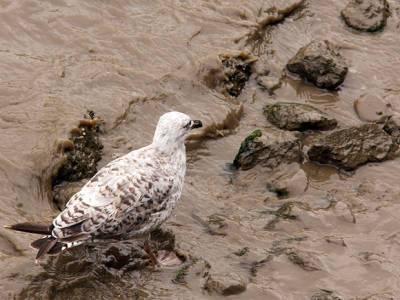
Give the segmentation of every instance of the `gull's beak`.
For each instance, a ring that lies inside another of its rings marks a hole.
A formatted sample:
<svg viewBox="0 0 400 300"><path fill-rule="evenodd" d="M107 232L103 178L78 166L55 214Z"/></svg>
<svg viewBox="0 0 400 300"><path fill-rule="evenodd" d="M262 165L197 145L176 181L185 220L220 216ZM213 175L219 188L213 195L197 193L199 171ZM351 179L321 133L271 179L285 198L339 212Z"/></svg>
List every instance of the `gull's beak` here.
<svg viewBox="0 0 400 300"><path fill-rule="evenodd" d="M191 125L191 129L200 128L203 126L201 121L199 120L193 120Z"/></svg>

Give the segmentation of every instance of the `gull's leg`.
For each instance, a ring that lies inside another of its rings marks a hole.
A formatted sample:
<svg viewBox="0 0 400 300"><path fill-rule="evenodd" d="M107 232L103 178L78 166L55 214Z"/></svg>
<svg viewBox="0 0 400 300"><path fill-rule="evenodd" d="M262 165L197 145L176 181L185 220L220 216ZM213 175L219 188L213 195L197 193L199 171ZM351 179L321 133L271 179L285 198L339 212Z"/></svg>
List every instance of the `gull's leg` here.
<svg viewBox="0 0 400 300"><path fill-rule="evenodd" d="M153 252L149 243L149 237L147 237L144 242L144 250L149 256L152 266L156 266L160 264L159 263L156 257Z"/></svg>

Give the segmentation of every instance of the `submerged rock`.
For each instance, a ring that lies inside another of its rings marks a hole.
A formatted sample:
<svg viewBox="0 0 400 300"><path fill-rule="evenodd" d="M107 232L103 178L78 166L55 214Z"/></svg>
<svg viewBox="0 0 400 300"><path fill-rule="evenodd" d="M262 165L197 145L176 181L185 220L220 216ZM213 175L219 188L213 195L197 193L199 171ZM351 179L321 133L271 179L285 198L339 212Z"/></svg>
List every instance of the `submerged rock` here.
<svg viewBox="0 0 400 300"><path fill-rule="evenodd" d="M298 164L293 164L287 165L281 170L275 171L273 172L275 173L270 175L267 182L267 189L270 193L275 194L277 198L282 199L289 197L298 196L304 193L308 185L308 181L306 173L300 168Z"/></svg>
<svg viewBox="0 0 400 300"><path fill-rule="evenodd" d="M308 155L310 160L325 164L331 164L346 170L352 170L365 163L372 162L382 161L389 158L395 151L398 147L390 135L383 130L381 125L373 123L369 123L356 127L352 127L335 131L321 138L315 142L308 151Z"/></svg>
<svg viewBox="0 0 400 300"><path fill-rule="evenodd" d="M260 75L256 78L258 85L259 85L264 89L268 91L269 95L273 95L275 90L281 87L282 83L282 76L275 76L269 73L268 74Z"/></svg>
<svg viewBox="0 0 400 300"><path fill-rule="evenodd" d="M63 182L53 187L53 202L56 207L60 210L64 209L67 203L73 195L81 190L82 186L89 180L85 179L84 179L79 181L73 182Z"/></svg>
<svg viewBox="0 0 400 300"><path fill-rule="evenodd" d="M267 185L267 190L272 193L277 194L275 195L279 198L287 198L289 194L289 192L286 186L277 182L268 182Z"/></svg>
<svg viewBox="0 0 400 300"><path fill-rule="evenodd" d="M301 268L306 271L317 271L322 270L322 266L320 260L312 253L307 251L303 251L295 248L290 248L286 249L285 253L288 258L292 263L297 265Z"/></svg>
<svg viewBox="0 0 400 300"><path fill-rule="evenodd" d="M372 32L380 30L386 25L387 19L390 14L388 1L384 0L351 0L347 5L341 12L341 15L347 25L353 28L361 31L365 31Z"/></svg>
<svg viewBox="0 0 400 300"><path fill-rule="evenodd" d="M211 292L214 291L220 294L225 296L238 294L244 292L246 289L246 284L243 278L241 278L238 274L232 273L224 273L222 274L211 274L207 279L204 286L205 289Z"/></svg>
<svg viewBox="0 0 400 300"><path fill-rule="evenodd" d="M302 78L307 80L316 85L317 87L327 89L335 89L341 84L342 84L348 71L348 67L344 59L338 51L338 48L330 42L326 40L322 41L316 40L318 41L313 41L300 49L297 53L287 64L287 69L292 72L300 75Z"/></svg>
<svg viewBox="0 0 400 300"><path fill-rule="evenodd" d="M301 162L302 160L301 145L299 139L295 137L292 133L280 131L275 132L272 134L263 134L261 130L258 129L253 132L243 141L237 154L233 162L234 167L238 169L246 170L251 168L258 164L259 164L265 167L272 168L277 167L280 163Z"/></svg>
<svg viewBox="0 0 400 300"><path fill-rule="evenodd" d="M132 272L145 268L148 264L147 254L143 251L136 241L126 240L128 241L110 241L102 242L90 245L80 245L65 251L57 256L50 256L47 262L43 266L45 271L37 275L22 291L20 295L20 299L35 299L40 295L40 300L44 294L49 296L45 299L81 299L86 298L89 294L96 298L111 298L121 290L128 289L124 284L123 276L129 276ZM107 285L107 289L101 288Z"/></svg>
<svg viewBox="0 0 400 300"><path fill-rule="evenodd" d="M387 116L391 114L391 109L390 104L386 103L382 98L372 94L368 94L362 96L354 101L354 109L358 116L362 121L370 122L374 122L379 121L382 117Z"/></svg>
<svg viewBox="0 0 400 300"><path fill-rule="evenodd" d="M208 234L213 235L225 236L227 235L227 231L228 225L224 216L216 213L208 216L207 219L204 219L195 213L193 211L192 216L192 217L202 225L205 229Z"/></svg>
<svg viewBox="0 0 400 300"><path fill-rule="evenodd" d="M275 210L270 210L266 212L274 216L264 227L265 230L273 230L278 222L281 220L295 220L299 217L292 211L295 205L294 202L288 201L290 202L286 202L281 205Z"/></svg>
<svg viewBox="0 0 400 300"><path fill-rule="evenodd" d="M311 296L310 300L342 300L342 298L337 295L332 291L328 290L319 290L321 291L317 292Z"/></svg>
<svg viewBox="0 0 400 300"><path fill-rule="evenodd" d="M383 130L392 136L392 140L393 139L395 143L400 145L400 116L396 115L394 116L390 116L386 118L385 117Z"/></svg>
<svg viewBox="0 0 400 300"><path fill-rule="evenodd" d="M303 131L308 130L329 130L335 128L337 125L337 121L319 110L309 105L297 103L283 102L278 102L278 103L267 105L264 110L264 113L269 122L282 129Z"/></svg>
<svg viewBox="0 0 400 300"><path fill-rule="evenodd" d="M192 257L189 261L185 262L181 267L176 270L174 278L171 280L175 284L184 284L188 288L193 290L199 288L203 288L208 275L211 268L211 266L208 262L203 259L195 257Z"/></svg>
<svg viewBox="0 0 400 300"><path fill-rule="evenodd" d="M132 288L132 282L139 279L140 273L136 271L143 270L151 262L143 247L143 241L134 239L126 240L102 240L97 242L79 245L68 249L56 256L49 256L43 267L45 271L38 274L21 292L20 299L35 299L40 295L39 300L44 295L48 295L47 299L87 299L88 295L93 295L88 298L109 299L114 299L116 295L124 294L128 299L138 299L136 290ZM174 246L174 234L169 230L158 229L151 233L150 245L155 252L170 251Z"/></svg>

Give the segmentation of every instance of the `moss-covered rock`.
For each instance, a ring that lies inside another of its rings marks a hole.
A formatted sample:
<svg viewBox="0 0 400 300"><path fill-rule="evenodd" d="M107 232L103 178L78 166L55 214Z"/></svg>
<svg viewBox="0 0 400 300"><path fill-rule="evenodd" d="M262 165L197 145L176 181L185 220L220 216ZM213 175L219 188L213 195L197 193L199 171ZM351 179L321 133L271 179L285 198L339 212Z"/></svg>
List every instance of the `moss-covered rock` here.
<svg viewBox="0 0 400 300"><path fill-rule="evenodd" d="M313 107L305 104L285 102L279 102L274 104L268 105L264 108L264 113L267 119L273 124L281 129L302 131L309 130L329 130L334 129L337 125L337 121L333 118Z"/></svg>
<svg viewBox="0 0 400 300"><path fill-rule="evenodd" d="M388 18L390 14L388 1L384 0L351 0L347 5L341 12L341 15L347 25L355 29L362 31L372 32L377 31L383 29L386 24Z"/></svg>
<svg viewBox="0 0 400 300"><path fill-rule="evenodd" d="M256 130L246 137L245 139L241 144L238 152L234 159L233 164L236 168L239 168L241 165L240 160L242 153L246 152L250 147L250 146L253 142L253 141L262 136L262 132L260 129L256 129Z"/></svg>
<svg viewBox="0 0 400 300"><path fill-rule="evenodd" d="M344 59L339 52L337 47L325 39L324 41L316 40L318 41L313 41L300 49L294 57L288 62L287 67L289 71L300 75L302 78L307 80L320 88L329 89L336 89L341 84L342 84L348 71L348 67Z"/></svg>
<svg viewBox="0 0 400 300"><path fill-rule="evenodd" d="M389 134L382 129L382 125L374 123L369 123L360 126L347 128L335 131L314 141L307 153L310 160L325 164L331 164L346 170L352 170L365 163L381 161L388 159L397 150L398 146Z"/></svg>
<svg viewBox="0 0 400 300"><path fill-rule="evenodd" d="M257 129L250 134L242 143L238 152L233 162L235 168L244 170L249 169L258 164L272 169L282 163L297 162L301 162L302 158L301 145L299 139L289 132L277 131L270 134L263 133L261 130Z"/></svg>

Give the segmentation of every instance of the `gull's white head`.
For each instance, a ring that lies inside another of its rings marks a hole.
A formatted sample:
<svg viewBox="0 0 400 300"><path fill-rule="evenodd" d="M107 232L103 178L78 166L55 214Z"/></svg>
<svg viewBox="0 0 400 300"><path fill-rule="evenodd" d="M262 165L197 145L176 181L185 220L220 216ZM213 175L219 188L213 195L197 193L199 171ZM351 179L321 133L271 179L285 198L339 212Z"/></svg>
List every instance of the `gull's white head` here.
<svg viewBox="0 0 400 300"><path fill-rule="evenodd" d="M175 112L168 112L161 116L158 122L156 130L154 135L153 142L154 145L164 148L174 147L180 144L183 144L186 137L190 130L202 127L202 122L199 120L193 120L187 115L179 112L173 111Z"/></svg>

